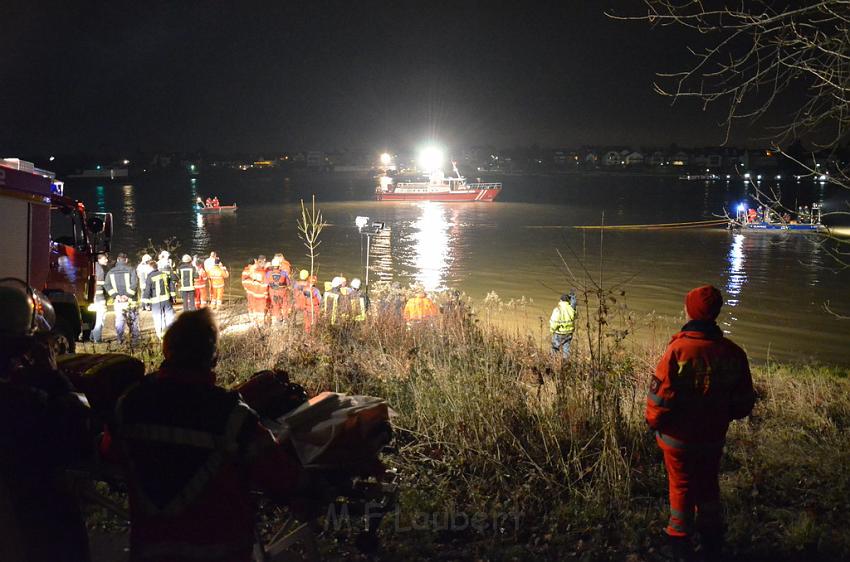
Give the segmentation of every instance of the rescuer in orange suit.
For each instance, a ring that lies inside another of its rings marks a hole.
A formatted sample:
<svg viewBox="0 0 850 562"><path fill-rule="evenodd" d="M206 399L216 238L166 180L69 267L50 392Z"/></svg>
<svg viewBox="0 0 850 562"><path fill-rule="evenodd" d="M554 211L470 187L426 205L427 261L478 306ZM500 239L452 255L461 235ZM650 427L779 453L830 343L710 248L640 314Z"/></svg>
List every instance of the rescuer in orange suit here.
<svg viewBox="0 0 850 562"><path fill-rule="evenodd" d="M182 314L169 329L163 341L164 361L158 371L130 390L120 399L116 408L116 427L105 434L101 446L103 455L123 468L127 478L131 518L130 559L169 562L212 560L247 562L251 560L255 536L256 503L250 492L260 491L278 503L290 499L304 473L292 450L280 444L236 392L217 386L214 368L217 362L218 328L209 308Z"/></svg>
<svg viewBox="0 0 850 562"><path fill-rule="evenodd" d="M424 289L419 288L414 297L408 300L404 308L403 313L404 320L409 324L418 323L436 318L439 314L439 310L433 301L427 295Z"/></svg>
<svg viewBox="0 0 850 562"><path fill-rule="evenodd" d="M226 279L230 276L227 268L222 264L219 257L215 257L211 267L206 268L210 284L210 308L217 309L222 306Z"/></svg>
<svg viewBox="0 0 850 562"><path fill-rule="evenodd" d="M208 280L208 275L203 265L203 261L196 256L194 262L196 270L196 275L194 287L195 291L196 308L200 309L205 307L209 299Z"/></svg>
<svg viewBox="0 0 850 562"><path fill-rule="evenodd" d="M284 268L284 260L282 254L276 254L273 259L270 267L265 274L265 279L268 289L270 314L272 322L281 323L289 316L291 309L290 290L289 265L287 261Z"/></svg>
<svg viewBox="0 0 850 562"><path fill-rule="evenodd" d="M249 303L253 302L253 306L251 310L254 322L258 324L265 324L270 322L269 312L270 306L270 300L267 280L266 275L268 264L264 255L259 255L253 268L250 270L252 299Z"/></svg>
<svg viewBox="0 0 850 562"><path fill-rule="evenodd" d="M727 430L731 421L749 416L756 401L746 353L725 336L715 322L723 302L720 292L712 286L706 285L690 291L685 298L685 308L689 321L671 340L652 377L646 404L646 420L655 433L657 443L663 452L669 487L670 516L666 530L677 556L688 556L693 530L699 530L703 552L710 557L720 557L723 532L720 507L719 466Z"/></svg>
<svg viewBox="0 0 850 562"><path fill-rule="evenodd" d="M314 285L318 282L316 276L309 276L306 283L303 287L300 301L304 318L304 328L306 333L310 333L314 324L319 321L322 299L319 289Z"/></svg>

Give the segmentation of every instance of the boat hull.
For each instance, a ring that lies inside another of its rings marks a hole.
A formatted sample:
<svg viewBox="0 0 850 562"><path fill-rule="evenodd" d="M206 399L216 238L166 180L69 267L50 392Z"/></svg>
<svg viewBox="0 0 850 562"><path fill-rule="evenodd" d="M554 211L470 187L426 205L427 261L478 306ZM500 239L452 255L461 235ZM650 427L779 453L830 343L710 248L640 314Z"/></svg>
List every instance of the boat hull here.
<svg viewBox="0 0 850 562"><path fill-rule="evenodd" d="M501 192L500 188L492 189L470 190L463 190L440 192L377 192L375 197L379 201L423 201L446 202L493 202Z"/></svg>
<svg viewBox="0 0 850 562"><path fill-rule="evenodd" d="M811 233L826 232L828 228L821 224L782 224L758 222L742 224L737 223L733 224L733 228L745 231L789 232Z"/></svg>
<svg viewBox="0 0 850 562"><path fill-rule="evenodd" d="M197 212L200 214L226 214L235 213L239 208L235 205L229 205L231 206L209 207L197 208Z"/></svg>

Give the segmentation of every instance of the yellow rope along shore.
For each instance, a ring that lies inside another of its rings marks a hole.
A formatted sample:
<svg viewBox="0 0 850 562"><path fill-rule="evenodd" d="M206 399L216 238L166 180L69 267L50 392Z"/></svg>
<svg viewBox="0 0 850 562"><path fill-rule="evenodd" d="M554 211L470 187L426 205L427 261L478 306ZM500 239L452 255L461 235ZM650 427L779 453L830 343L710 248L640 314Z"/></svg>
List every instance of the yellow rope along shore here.
<svg viewBox="0 0 850 562"><path fill-rule="evenodd" d="M617 230L640 229L665 228L665 229L678 228L698 228L712 226L717 226L729 223L728 219L710 219L712 220L692 221L688 222L645 224L623 225L589 225L567 226L530 226L527 228L551 228L564 229L568 228L577 229L594 229Z"/></svg>

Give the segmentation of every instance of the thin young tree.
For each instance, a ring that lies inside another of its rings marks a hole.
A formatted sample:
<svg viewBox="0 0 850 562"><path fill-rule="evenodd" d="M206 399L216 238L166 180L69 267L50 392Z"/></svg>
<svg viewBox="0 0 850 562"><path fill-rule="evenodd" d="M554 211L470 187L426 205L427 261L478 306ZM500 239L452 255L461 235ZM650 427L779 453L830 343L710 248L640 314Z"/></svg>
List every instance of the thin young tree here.
<svg viewBox="0 0 850 562"><path fill-rule="evenodd" d="M310 208L306 206L303 200L300 200L301 210L301 216L297 223L299 233L299 237L307 250L306 256L310 259L310 276L315 275L316 261L319 256L318 249L321 243L320 234L327 223L324 222L321 210L316 207L315 196L313 194ZM311 320L315 321L313 307L310 306Z"/></svg>

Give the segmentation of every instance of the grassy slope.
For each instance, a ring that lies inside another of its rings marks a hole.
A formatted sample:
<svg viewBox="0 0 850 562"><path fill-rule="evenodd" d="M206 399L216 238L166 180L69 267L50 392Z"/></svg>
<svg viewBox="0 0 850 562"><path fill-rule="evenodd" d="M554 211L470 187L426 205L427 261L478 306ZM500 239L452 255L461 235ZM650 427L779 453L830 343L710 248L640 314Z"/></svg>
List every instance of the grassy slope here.
<svg viewBox="0 0 850 562"><path fill-rule="evenodd" d="M299 329L244 332L223 337L219 373L222 384L235 384L261 368L281 367L312 392L329 390L384 396L396 411L398 453L388 460L401 471L404 485L399 513L384 524L385 558L535 559L657 559L658 534L666 519L666 482L660 455L642 419L648 367L633 351L610 350L592 361L583 346L564 368L535 343L480 324L470 313L441 318L437 326L408 329L395 317L371 318L363 327L324 327L308 338ZM850 388L846 371L818 367L765 365L753 370L760 398L752 418L732 424L721 474L730 548L743 559L847 558L850 554L849 460ZM148 351L145 359L154 368L158 354ZM447 516L457 524L447 530Z"/></svg>

